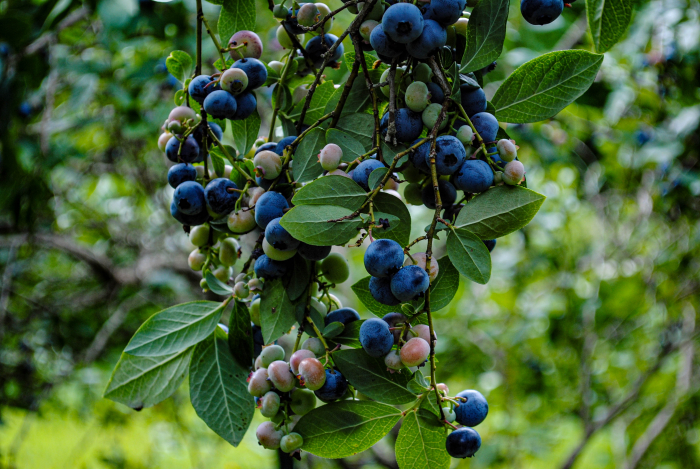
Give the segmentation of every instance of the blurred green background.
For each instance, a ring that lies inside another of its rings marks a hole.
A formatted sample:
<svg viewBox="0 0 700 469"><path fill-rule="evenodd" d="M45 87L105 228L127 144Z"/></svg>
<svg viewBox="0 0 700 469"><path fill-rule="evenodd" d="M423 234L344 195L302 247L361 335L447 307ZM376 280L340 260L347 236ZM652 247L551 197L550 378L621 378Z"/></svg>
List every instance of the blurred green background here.
<svg viewBox="0 0 700 469"><path fill-rule="evenodd" d="M700 126L700 3L696 0L638 1L627 37L608 54L593 88L557 117L541 124L508 127L528 172L528 187L549 197L530 226L499 241L493 255L493 277L486 287L463 282L453 305L437 313L439 377L454 393L466 388L478 388L490 400L489 418L478 428L484 444L474 460L452 462L458 468L700 468L700 373L696 358L696 319L700 301ZM160 3L149 1L2 0L0 8L0 467L14 468L279 468L278 454L259 448L252 430L238 449L227 445L194 415L184 384L172 399L139 413L100 397L111 371L128 339L148 316L172 304L202 298L197 276L187 268L187 253L192 249L179 224L170 219L165 159L155 146L160 126L173 105L172 95L180 85L168 74L163 61L175 48L194 53L194 0ZM556 49L591 48L583 0L579 1L551 26L533 27L521 20L517 1L512 2L505 50L495 71L486 76L488 97L514 68L537 55ZM327 461L305 454L295 468L393 468L393 433L369 451L342 461ZM265 41L265 60L277 59L283 54L273 37L277 25L263 1L258 2L258 30ZM367 317L348 287L364 275L361 249L346 251L355 266L352 278L337 292L344 304L358 308ZM416 235L428 222L428 209L412 207ZM269 88L258 95L263 122L269 119ZM205 3L205 15L214 23L219 7ZM339 33L352 17L346 12L332 29ZM215 59L213 46L204 43L207 66ZM347 68L327 74L338 82Z"/></svg>

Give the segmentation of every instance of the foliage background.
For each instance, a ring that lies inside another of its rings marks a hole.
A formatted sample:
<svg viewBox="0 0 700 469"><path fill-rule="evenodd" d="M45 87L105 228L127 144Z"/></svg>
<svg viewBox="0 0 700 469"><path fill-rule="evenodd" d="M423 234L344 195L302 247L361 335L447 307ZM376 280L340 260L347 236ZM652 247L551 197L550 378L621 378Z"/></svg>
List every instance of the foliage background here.
<svg viewBox="0 0 700 469"><path fill-rule="evenodd" d="M576 447L582 449L572 468L700 468L699 375L696 357L696 316L699 305L700 113L700 3L696 0L638 1L627 37L607 54L598 80L585 95L550 122L508 128L519 144L531 188L549 197L531 225L499 241L493 256L494 273L487 287L463 283L453 305L437 313L439 378L455 392L465 388L479 388L489 399L490 416L479 428L484 444L474 460L453 462L453 468L524 468L565 467ZM4 0L0 2L0 382L0 463L1 467L162 468L197 467L233 468L278 467L277 454L258 448L252 430L240 448L232 448L195 417L184 386L169 400L140 414L100 397L109 374L127 340L148 316L171 304L201 298L196 276L187 269L188 239L169 217L165 159L156 146L158 130L170 108L177 83L167 73L163 60L175 48L194 52L194 0L160 3L145 1ZM535 28L522 21L515 0L511 7L505 51L496 70L486 77L487 97L516 66L550 49L591 48L582 0L552 25ZM391 435L370 451L344 461L326 461L306 455L298 467L394 467ZM265 3L258 1L258 30L265 39L267 61L282 56L274 38L275 22ZM359 306L348 286L362 276L362 250L349 250L355 274L338 292L345 304ZM415 228L427 225L428 212L414 207ZM260 113L269 118L269 88L259 98ZM207 16L216 18L218 7L205 3ZM337 82L348 70L343 67L329 76ZM207 63L214 60L214 49L206 44ZM343 30L343 20L335 22L333 33Z"/></svg>

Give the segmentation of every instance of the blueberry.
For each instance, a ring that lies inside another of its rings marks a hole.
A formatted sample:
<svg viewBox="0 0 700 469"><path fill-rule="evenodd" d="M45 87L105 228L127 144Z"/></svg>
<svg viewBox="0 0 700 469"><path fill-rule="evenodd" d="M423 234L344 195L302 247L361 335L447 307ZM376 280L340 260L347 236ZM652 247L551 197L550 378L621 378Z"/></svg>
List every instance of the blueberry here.
<svg viewBox="0 0 700 469"><path fill-rule="evenodd" d="M478 425L485 420L488 413L488 403L484 396L479 392L475 390L466 390L457 394L457 397L467 398L467 402L460 403L460 404L456 409L456 421L462 425L470 427L473 427Z"/></svg>
<svg viewBox="0 0 700 469"><path fill-rule="evenodd" d="M425 174L430 174L431 172L430 167L428 163L431 144L429 140L418 147L409 154L409 159L417 169L421 172ZM416 141L411 144L411 146L415 145L418 142Z"/></svg>
<svg viewBox="0 0 700 469"><path fill-rule="evenodd" d="M249 117L256 110L257 106L257 101L256 97L254 93L250 91L247 91L242 93L235 96L235 98L237 105L237 109L234 116L230 119L235 120L243 120Z"/></svg>
<svg viewBox="0 0 700 469"><path fill-rule="evenodd" d="M173 200L179 212L185 215L195 215L205 211L206 203L205 195L203 187L199 183L192 181L186 181L177 187L173 195Z"/></svg>
<svg viewBox="0 0 700 469"><path fill-rule="evenodd" d="M419 8L411 3L398 3L391 6L386 10L382 19L382 26L389 37L398 43L407 44L419 37L423 30L424 26L424 20L421 12Z"/></svg>
<svg viewBox="0 0 700 469"><path fill-rule="evenodd" d="M381 168L386 167L380 161L372 159L367 159L359 164L355 169L352 175L353 180L365 190L370 190L368 183L370 174L375 170Z"/></svg>
<svg viewBox="0 0 700 469"><path fill-rule="evenodd" d="M257 185L261 188L265 190L268 190L271 186L273 182L273 180L268 180L263 178L259 176L256 176L255 179Z"/></svg>
<svg viewBox="0 0 700 469"><path fill-rule="evenodd" d="M283 251L294 250L298 248L300 242L291 236L288 231L281 226L280 222L281 218L276 218L270 221L265 229L265 238L269 244L273 246L276 249Z"/></svg>
<svg viewBox="0 0 700 469"><path fill-rule="evenodd" d="M338 37L332 34L328 33L311 38L305 46L307 53L317 68L323 64L324 56L338 40ZM328 60L329 62L338 60L343 57L344 47L341 43L335 50L332 56Z"/></svg>
<svg viewBox="0 0 700 469"><path fill-rule="evenodd" d="M181 142L177 137L172 137L167 141L165 152L168 159L173 162L193 162L199 155L200 148L194 137L191 135Z"/></svg>
<svg viewBox="0 0 700 469"><path fill-rule="evenodd" d="M479 193L484 192L493 185L494 177L493 172L487 162L479 160L465 160L454 178L454 183L457 188L467 193Z"/></svg>
<svg viewBox="0 0 700 469"><path fill-rule="evenodd" d="M490 252L492 252L495 247L497 243L497 241L496 239L493 239L489 240L483 240L484 243L489 251Z"/></svg>
<svg viewBox="0 0 700 469"><path fill-rule="evenodd" d="M455 203L457 195L454 185L447 181L439 180L438 183L438 188L443 208L447 208ZM436 208L434 193L434 188L432 183L424 186L422 193L423 202L426 207L432 209Z"/></svg>
<svg viewBox="0 0 700 469"><path fill-rule="evenodd" d="M487 100L483 89L479 88L472 88L470 85L464 84L460 86L461 104L467 114L470 118L476 114L486 111L487 105Z"/></svg>
<svg viewBox="0 0 700 469"><path fill-rule="evenodd" d="M176 188L184 182L189 181L195 181L197 176L197 172L193 165L183 163L179 163L172 166L168 171L167 179L171 187Z"/></svg>
<svg viewBox="0 0 700 469"><path fill-rule="evenodd" d="M521 0L521 12L525 20L529 23L535 25L543 25L551 23L555 20L562 14L564 6L564 0Z"/></svg>
<svg viewBox="0 0 700 469"><path fill-rule="evenodd" d="M263 254L255 260L254 269L255 274L259 278L263 278L266 280L272 280L284 276L288 270L289 265L283 261L275 261Z"/></svg>
<svg viewBox="0 0 700 469"><path fill-rule="evenodd" d="M232 211L235 207L236 202L240 193L233 191L229 192L229 189L237 189L237 185L232 181L226 178L216 178L209 182L204 190L207 205L210 210L216 214L226 214Z"/></svg>
<svg viewBox="0 0 700 469"><path fill-rule="evenodd" d="M259 153L262 151L271 151L276 152L276 149L278 144L274 142L267 142L269 143L265 143L257 148L255 152L255 154Z"/></svg>
<svg viewBox="0 0 700 469"><path fill-rule="evenodd" d="M371 45L383 61L391 62L391 59L400 56L405 50L405 46L392 40L385 32L381 24L380 24L372 30L370 37L370 43Z"/></svg>
<svg viewBox="0 0 700 469"><path fill-rule="evenodd" d="M296 140L297 136L289 136L283 138L277 143L275 149L271 151L273 151L279 155L279 156L283 156L284 149Z"/></svg>
<svg viewBox="0 0 700 469"><path fill-rule="evenodd" d="M331 246L318 246L310 245L305 243L301 243L297 250L298 254L303 258L307 260L314 261L319 261L325 258L330 254L331 250Z"/></svg>
<svg viewBox="0 0 700 469"><path fill-rule="evenodd" d="M264 343L261 327L251 323L253 340L254 342L254 357L257 358L260 354L262 350Z"/></svg>
<svg viewBox="0 0 700 469"><path fill-rule="evenodd" d="M323 401L333 401L341 398L346 392L348 388L348 382L339 371L327 369L326 372L326 380L323 386L319 390L315 391L316 396Z"/></svg>
<svg viewBox="0 0 700 469"><path fill-rule="evenodd" d="M367 271L372 276L381 278L390 276L397 272L402 267L404 260L404 253L403 249L399 243L393 240L387 239L379 239L371 243L364 254L364 264Z"/></svg>
<svg viewBox="0 0 700 469"><path fill-rule="evenodd" d="M202 104L207 96L213 91L217 89L214 84L209 84L213 82L211 76L205 75L200 75L192 79L188 87L188 93L194 100L200 104Z"/></svg>
<svg viewBox="0 0 700 469"><path fill-rule="evenodd" d="M209 94L205 99L203 105L204 110L213 117L219 119L232 118L235 116L237 109L237 101L231 93L223 90L217 90Z"/></svg>
<svg viewBox="0 0 700 469"><path fill-rule="evenodd" d="M464 458L471 457L477 452L481 445L481 439L477 431L468 427L464 427L456 430L449 434L446 440L446 451L454 458Z"/></svg>
<svg viewBox="0 0 700 469"><path fill-rule="evenodd" d="M499 126L497 119L492 114L485 112L480 112L471 117L471 121L479 135L480 135L484 142L495 142Z"/></svg>
<svg viewBox="0 0 700 469"><path fill-rule="evenodd" d="M398 325L406 322L407 318L403 314L396 312L388 313L381 319L386 322L390 328L398 327ZM393 332L394 343L398 345L401 333L400 329Z"/></svg>
<svg viewBox="0 0 700 469"><path fill-rule="evenodd" d="M352 322L360 320L360 316L358 312L351 308L345 307L330 312L324 319L325 325L329 325L333 322L339 322L346 325Z"/></svg>
<svg viewBox="0 0 700 469"><path fill-rule="evenodd" d="M299 25L296 16L300 10L298 9L289 8L287 12L286 19L282 23L287 31L292 34L297 35L304 34L305 32ZM300 7L306 3L301 3L303 4L299 4Z"/></svg>
<svg viewBox="0 0 700 469"><path fill-rule="evenodd" d="M445 28L436 21L430 19L424 20L424 27L421 35L407 46L407 50L413 57L421 59L427 59L438 49L442 48L446 44L447 38L447 32Z"/></svg>
<svg viewBox="0 0 700 469"><path fill-rule="evenodd" d="M379 303L390 306L394 306L400 304L400 301L394 297L390 287L391 277L386 277L382 278L376 277L370 277L369 288L372 297Z"/></svg>
<svg viewBox="0 0 700 469"><path fill-rule="evenodd" d="M408 302L419 297L422 293L426 291L430 283L428 275L426 271L417 265L411 265L403 268L394 275L391 281L391 290L396 298L403 302Z"/></svg>
<svg viewBox="0 0 700 469"><path fill-rule="evenodd" d="M255 205L255 218L256 222L261 229L265 229L270 222L275 219L283 216L284 212L289 206L283 195L277 192L265 192L258 200Z"/></svg>
<svg viewBox="0 0 700 469"><path fill-rule="evenodd" d="M179 211L177 206L174 200L173 200L170 207L171 215L179 222L184 225L195 226L201 225L209 220L209 216L208 211L204 210L199 213L192 215L186 215Z"/></svg>
<svg viewBox="0 0 700 469"><path fill-rule="evenodd" d="M245 58L235 61L231 68L238 68L244 71L248 77L249 80L247 90L252 90L261 86L267 81L267 70L264 64L256 58Z"/></svg>
<svg viewBox="0 0 700 469"><path fill-rule="evenodd" d="M395 136L398 141L402 143L407 143L416 140L421 134L423 127L423 121L420 113L414 112L407 108L396 109L395 118L396 131ZM380 128L382 135L386 135L388 129L389 115L388 111L382 118L380 122ZM400 5L404 4L396 4Z"/></svg>
<svg viewBox="0 0 700 469"><path fill-rule="evenodd" d="M438 175L449 175L455 173L461 167L467 156L466 151L462 143L456 138L452 136L447 135L436 138L436 170ZM429 166L429 153L425 164Z"/></svg>
<svg viewBox="0 0 700 469"><path fill-rule="evenodd" d="M462 13L466 5L466 0L432 0L430 4L430 13L431 19L436 21L442 25L445 26L453 25L462 15Z"/></svg>
<svg viewBox="0 0 700 469"><path fill-rule="evenodd" d="M438 84L431 82L427 83L428 89L431 95L431 102L433 103L442 104L445 98L444 93L442 89Z"/></svg>
<svg viewBox="0 0 700 469"><path fill-rule="evenodd" d="M372 357L377 358L382 357L388 353L393 346L394 342L393 336L388 324L383 320L376 318L372 318L363 322L360 329L359 336L359 341L366 353Z"/></svg>

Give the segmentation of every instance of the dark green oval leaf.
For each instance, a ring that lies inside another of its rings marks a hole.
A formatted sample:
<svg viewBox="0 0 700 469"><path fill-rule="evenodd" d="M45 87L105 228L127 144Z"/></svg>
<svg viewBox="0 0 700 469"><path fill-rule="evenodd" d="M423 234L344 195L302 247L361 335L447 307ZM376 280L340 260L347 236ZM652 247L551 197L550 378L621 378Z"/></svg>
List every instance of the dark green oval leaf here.
<svg viewBox="0 0 700 469"><path fill-rule="evenodd" d="M261 119L256 108L256 110L247 118L242 120L234 120L230 121L233 137L234 144L241 158L245 156L250 151L258 137L261 123Z"/></svg>
<svg viewBox="0 0 700 469"><path fill-rule="evenodd" d="M253 362L254 345L252 334L251 321L248 309L243 302L235 300L233 308L231 312L229 323L228 341L231 354L240 366L246 369L250 367Z"/></svg>
<svg viewBox="0 0 700 469"><path fill-rule="evenodd" d="M586 7L589 26L593 40L594 45L597 52L603 53L612 48L624 34L630 22L632 14L632 0L586 0Z"/></svg>
<svg viewBox="0 0 700 469"><path fill-rule="evenodd" d="M299 144L294 154L293 174L296 182L306 182L314 179L323 173L323 169L318 160L319 151L326 145L324 130L317 128L306 134Z"/></svg>
<svg viewBox="0 0 700 469"><path fill-rule="evenodd" d="M397 463L400 469L446 469L450 467L450 457L446 450L445 445L447 434L445 428L434 414L425 409L417 409L407 413L403 420L396 442L395 449Z"/></svg>
<svg viewBox="0 0 700 469"><path fill-rule="evenodd" d="M331 222L330 220L338 220L353 213L353 211L343 207L320 205L301 205L294 208L285 214L281 221L282 226L295 238L308 244L319 246L341 245L346 243L357 235L359 228L364 224L360 217Z"/></svg>
<svg viewBox="0 0 700 469"><path fill-rule="evenodd" d="M502 51L506 33L506 27L510 3L510 0L480 0L472 11L467 28L466 48L461 63L461 72L466 73L472 71L479 70L497 60Z"/></svg>
<svg viewBox="0 0 700 469"><path fill-rule="evenodd" d="M210 271L207 271L205 278L208 288L214 293L221 296L230 296L233 292L233 288L217 279Z"/></svg>
<svg viewBox="0 0 700 469"><path fill-rule="evenodd" d="M265 281L261 296L260 312L261 322L261 326L264 343L269 344L287 332L293 326L296 321L295 305L290 300L281 279L277 279L272 281Z"/></svg>
<svg viewBox="0 0 700 469"><path fill-rule="evenodd" d="M293 198L292 202L295 206L306 205L330 205L343 207L352 211L359 209L367 198L366 192L355 182L351 179L343 176L325 176L307 184L299 190Z"/></svg>
<svg viewBox="0 0 700 469"><path fill-rule="evenodd" d="M462 228L450 233L447 238L447 252L450 259L461 274L467 278L479 284L486 284L490 278L491 272L491 258L488 249L482 240L477 236L464 228Z"/></svg>

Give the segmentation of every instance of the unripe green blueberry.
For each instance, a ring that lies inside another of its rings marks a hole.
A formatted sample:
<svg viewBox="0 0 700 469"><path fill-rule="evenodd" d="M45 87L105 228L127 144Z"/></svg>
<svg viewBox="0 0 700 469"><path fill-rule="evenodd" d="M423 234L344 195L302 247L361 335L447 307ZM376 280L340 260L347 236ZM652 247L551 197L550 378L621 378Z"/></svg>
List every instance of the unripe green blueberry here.
<svg viewBox="0 0 700 469"><path fill-rule="evenodd" d="M277 4L273 9L273 15L275 18L282 19L286 19L288 12L288 8L281 4Z"/></svg>
<svg viewBox="0 0 700 469"><path fill-rule="evenodd" d="M324 317L327 314L328 310L326 306L317 299L315 298L311 298L310 301L310 307L315 310Z"/></svg>
<svg viewBox="0 0 700 469"><path fill-rule="evenodd" d="M227 219L227 227L234 233L246 233L254 229L257 225L255 221L254 210L242 210L237 212L233 211L230 213Z"/></svg>
<svg viewBox="0 0 700 469"><path fill-rule="evenodd" d="M416 167L409 163L402 172L403 179L410 183L416 183L420 182L423 178L422 174Z"/></svg>
<svg viewBox="0 0 700 469"><path fill-rule="evenodd" d="M394 80L396 89L396 94L399 95L401 86L399 86L402 82L405 71L405 67L397 67L395 74ZM389 74L390 70L388 67L383 73L380 78L380 82L385 82L389 80ZM390 85L388 84L380 88L383 94L388 98L390 98Z"/></svg>
<svg viewBox="0 0 700 469"><path fill-rule="evenodd" d="M204 171L204 167L201 165L195 166L195 168L197 172L197 179L199 180L203 179L205 173Z"/></svg>
<svg viewBox="0 0 700 469"><path fill-rule="evenodd" d="M439 391L445 395L447 395L449 394L449 390L448 386L444 383L438 383L436 387L437 387L438 391Z"/></svg>
<svg viewBox="0 0 700 469"><path fill-rule="evenodd" d="M436 103L432 103L426 107L423 111L421 115L423 123L428 129L432 129L435 125L441 113L442 109L442 105ZM443 118L439 128L440 130L444 128L448 123L448 119Z"/></svg>
<svg viewBox="0 0 700 469"><path fill-rule="evenodd" d="M268 63L269 67L274 70L279 74L282 74L284 67L285 63L278 61L272 61ZM266 143L264 141L258 145L257 141L255 145L259 147L262 143Z"/></svg>
<svg viewBox="0 0 700 469"><path fill-rule="evenodd" d="M242 282L246 282L246 283L250 280L249 276L245 273L240 273L234 278L235 283Z"/></svg>
<svg viewBox="0 0 700 469"><path fill-rule="evenodd" d="M237 240L234 238L229 237L221 241L219 251L219 259L222 265L230 267L233 266L238 259L239 255L240 246Z"/></svg>
<svg viewBox="0 0 700 469"><path fill-rule="evenodd" d="M427 342L430 343L430 330L428 325L423 324L419 324L412 327L412 332L416 334L416 336L421 338Z"/></svg>
<svg viewBox="0 0 700 469"><path fill-rule="evenodd" d="M385 7L382 1L377 1L373 6L371 11L367 14L365 18L369 20L373 20L380 21L384 13ZM358 11L362 11L364 9L368 2L361 2L357 4Z"/></svg>
<svg viewBox="0 0 700 469"><path fill-rule="evenodd" d="M184 129L182 123L176 120L175 120L168 122L167 129L168 131L173 134L182 134Z"/></svg>
<svg viewBox="0 0 700 469"><path fill-rule="evenodd" d="M231 267L223 266L223 265L218 267L212 272L215 277L220 281L224 283L227 283L233 273L233 269Z"/></svg>
<svg viewBox="0 0 700 469"><path fill-rule="evenodd" d="M188 264L191 269L195 271L200 271L206 261L207 256L198 249L194 249L190 254L188 258Z"/></svg>
<svg viewBox="0 0 700 469"><path fill-rule="evenodd" d="M267 449L274 450L279 448L282 438L285 436L282 430L276 430L274 422L266 421L261 423L256 430L256 436L260 445Z"/></svg>
<svg viewBox="0 0 700 469"><path fill-rule="evenodd" d="M457 20L458 21L454 24L455 32L461 35L466 37L468 24L468 19L465 18L461 18Z"/></svg>
<svg viewBox="0 0 700 469"><path fill-rule="evenodd" d="M445 419L445 420L450 423L454 422L456 419L456 413L449 407L444 407L442 408Z"/></svg>
<svg viewBox="0 0 700 469"><path fill-rule="evenodd" d="M313 3L307 3L300 6L297 16L297 20L298 24L304 26L308 27L312 26L318 22L320 18L320 13L317 6Z"/></svg>
<svg viewBox="0 0 700 469"><path fill-rule="evenodd" d="M237 282L234 286L233 291L234 295L238 298L240 299L244 299L248 297L250 292L248 285L244 282Z"/></svg>
<svg viewBox="0 0 700 469"><path fill-rule="evenodd" d="M494 174L494 186L503 182L503 172L501 171L496 171Z"/></svg>
<svg viewBox="0 0 700 469"><path fill-rule="evenodd" d="M293 49L295 44L293 40L287 30L283 26L279 26L276 32L276 36L280 46L286 49ZM303 35L294 36L300 44L303 39Z"/></svg>
<svg viewBox="0 0 700 469"><path fill-rule="evenodd" d="M172 109L168 117L168 121L172 122L177 121L183 124L187 121L191 119L193 120L196 119L196 115L195 111L191 108L186 106L179 106Z"/></svg>
<svg viewBox="0 0 700 469"><path fill-rule="evenodd" d="M320 300L326 308L331 308L331 310L339 309L343 307L342 303L337 296L331 294L323 295Z"/></svg>
<svg viewBox="0 0 700 469"><path fill-rule="evenodd" d="M282 162L280 156L271 151L265 150L255 155L253 161L255 168L256 174L261 177L268 180L275 179L281 173Z"/></svg>
<svg viewBox="0 0 700 469"><path fill-rule="evenodd" d="M158 141L158 146L161 151L165 151L165 147L167 143L173 135L171 133L166 131L166 132L162 133L159 138Z"/></svg>
<svg viewBox="0 0 700 469"><path fill-rule="evenodd" d="M248 199L248 206L250 207L254 206L257 202L257 201L265 192L265 190L260 187L256 187L248 189L247 193Z"/></svg>
<svg viewBox="0 0 700 469"><path fill-rule="evenodd" d="M413 205L423 205L422 192L422 188L421 184L417 183L411 183L406 186L404 190L404 198L407 203Z"/></svg>
<svg viewBox="0 0 700 469"><path fill-rule="evenodd" d="M276 389L282 392L289 392L296 386L297 382L296 378L289 369L289 364L282 360L278 360L271 363L268 368L268 374L272 383Z"/></svg>
<svg viewBox="0 0 700 469"><path fill-rule="evenodd" d="M446 39L446 45L447 45L453 48L456 46L456 35L457 35L455 27L451 25L446 27L447 38Z"/></svg>
<svg viewBox="0 0 700 469"><path fill-rule="evenodd" d="M314 297L317 295L319 287L317 282L313 282L310 284L309 291L309 295L313 297Z"/></svg>
<svg viewBox="0 0 700 469"><path fill-rule="evenodd" d="M399 187L399 183L393 178L389 178L385 184L383 191L384 190L389 190L398 191Z"/></svg>
<svg viewBox="0 0 700 469"><path fill-rule="evenodd" d="M265 368L269 367L272 362L283 360L285 356L285 352L283 348L278 345L274 344L263 348L260 355L262 358L262 366Z"/></svg>
<svg viewBox="0 0 700 469"><path fill-rule="evenodd" d="M331 283L338 284L345 282L349 277L350 272L348 263L344 256L339 253L330 253L321 263L321 271L326 280Z"/></svg>
<svg viewBox="0 0 700 469"><path fill-rule="evenodd" d="M414 67L413 72L413 76L414 80L422 82L426 84L430 82L433 76L433 73L431 68L427 63L421 62Z"/></svg>
<svg viewBox="0 0 700 469"><path fill-rule="evenodd" d="M317 3L315 4L319 11L319 21L321 21L331 13L330 8L326 4L322 3ZM325 34L330 31L334 21L333 16L329 20L324 23L322 27L321 27L315 32L320 33L322 29Z"/></svg>
<svg viewBox="0 0 700 469"><path fill-rule="evenodd" d="M419 337L415 337L408 340L401 349L400 354L401 360L404 365L408 367L417 366L425 362L430 352L430 346L428 342Z"/></svg>
<svg viewBox="0 0 700 469"><path fill-rule="evenodd" d="M337 170L331 171L327 174L328 176L332 175L343 176L341 177L351 178L351 176L347 173L344 171L340 169L335 169Z"/></svg>
<svg viewBox="0 0 700 469"><path fill-rule="evenodd" d="M464 125L459 128L456 134L456 138L464 145L471 145L474 139L475 134L472 129L469 125Z"/></svg>
<svg viewBox="0 0 700 469"><path fill-rule="evenodd" d="M504 161L509 162L513 161L517 156L517 148L515 144L510 140L506 139L502 139L498 141L497 146L500 158Z"/></svg>
<svg viewBox="0 0 700 469"><path fill-rule="evenodd" d="M251 292L259 291L262 291L263 286L263 282L259 279L255 278L248 281L248 286Z"/></svg>
<svg viewBox="0 0 700 469"><path fill-rule="evenodd" d="M343 153L341 148L337 144L330 143L322 148L319 154L319 161L323 169L327 171L332 171L337 169L342 159Z"/></svg>
<svg viewBox="0 0 700 469"><path fill-rule="evenodd" d="M249 308L249 313L251 320L255 325L260 326L260 302L261 302L260 298L257 298L251 302Z"/></svg>
<svg viewBox="0 0 700 469"><path fill-rule="evenodd" d="M296 87L292 93L292 99L295 104L297 104L303 100L305 99L308 94L308 87L305 85L298 85L300 86Z"/></svg>
<svg viewBox="0 0 700 469"><path fill-rule="evenodd" d="M421 81L415 81L406 88L405 100L407 107L415 112L422 112L430 103L431 95L426 84Z"/></svg>
<svg viewBox="0 0 700 469"><path fill-rule="evenodd" d="M295 352L290 358L290 367L292 371L295 375L299 375L299 365L304 359L309 358L315 358L315 354L312 351L304 349L300 349Z"/></svg>
<svg viewBox="0 0 700 469"><path fill-rule="evenodd" d="M413 265L418 265L425 270L427 255L423 252L412 254L413 260L409 256L404 263L404 266ZM428 272L429 276L431 282L435 280L439 272L439 265L437 260L435 257L431 257L431 261L430 272Z"/></svg>
<svg viewBox="0 0 700 469"><path fill-rule="evenodd" d="M292 258L296 254L297 250L295 249L285 251L279 250L275 248L267 242L267 239L263 239L262 245L264 253L271 259L277 261L284 261Z"/></svg>
<svg viewBox="0 0 700 469"><path fill-rule="evenodd" d="M385 356L384 360L386 365L389 370L393 370L395 371L400 370L404 368L404 366L401 360L400 354L396 350L392 350Z"/></svg>
<svg viewBox="0 0 700 469"><path fill-rule="evenodd" d="M366 41L370 41L370 35L372 31L375 27L379 25L377 21L369 19L366 20L360 25L359 32L362 38Z"/></svg>
<svg viewBox="0 0 700 469"><path fill-rule="evenodd" d="M299 373L302 384L308 389L314 391L320 389L325 384L326 378L325 370L323 365L317 358L306 358L300 362L298 369L299 369Z"/></svg>
<svg viewBox="0 0 700 469"><path fill-rule="evenodd" d="M280 443L280 448L283 452L287 453L291 453L299 449L303 446L303 439L301 435L297 433L292 432L287 435L283 436Z"/></svg>
<svg viewBox="0 0 700 469"><path fill-rule="evenodd" d="M258 356L255 360L254 365L254 370L257 371L257 370L262 368L262 363L261 358L258 354Z"/></svg>
<svg viewBox="0 0 700 469"><path fill-rule="evenodd" d="M268 372L266 368L261 368L256 371L252 375L248 384L248 392L252 395L257 397L261 397L270 391L271 391L271 385L268 379Z"/></svg>
<svg viewBox="0 0 700 469"><path fill-rule="evenodd" d="M321 356L325 354L325 348L319 338L308 338L302 343L302 348L312 351L316 356Z"/></svg>
<svg viewBox="0 0 700 469"><path fill-rule="evenodd" d="M207 292L208 290L208 284L206 280L207 279L201 279L200 282L200 288L204 291L202 292Z"/></svg>
<svg viewBox="0 0 700 469"><path fill-rule="evenodd" d="M235 95L243 92L248 86L248 79L247 75L243 70L236 68L230 68L223 72L220 79L220 84L221 88Z"/></svg>
<svg viewBox="0 0 700 469"><path fill-rule="evenodd" d="M525 172L524 165L519 161L515 160L510 162L505 165L502 178L505 183L509 185L518 185L522 180L524 176Z"/></svg>
<svg viewBox="0 0 700 469"><path fill-rule="evenodd" d="M270 418L271 422L275 424L275 425L279 425L284 421L285 417L285 414L281 409L276 415Z"/></svg>
<svg viewBox="0 0 700 469"><path fill-rule="evenodd" d="M275 416L278 412L280 408L280 397L275 391L270 391L263 396L260 401L260 407L261 413L264 417L271 418Z"/></svg>
<svg viewBox="0 0 700 469"><path fill-rule="evenodd" d="M291 391L291 401L290 406L292 411L299 416L304 415L314 409L316 405L316 397L311 390L297 388Z"/></svg>

